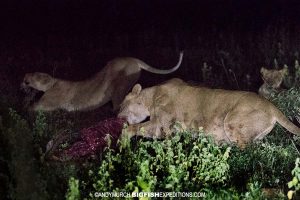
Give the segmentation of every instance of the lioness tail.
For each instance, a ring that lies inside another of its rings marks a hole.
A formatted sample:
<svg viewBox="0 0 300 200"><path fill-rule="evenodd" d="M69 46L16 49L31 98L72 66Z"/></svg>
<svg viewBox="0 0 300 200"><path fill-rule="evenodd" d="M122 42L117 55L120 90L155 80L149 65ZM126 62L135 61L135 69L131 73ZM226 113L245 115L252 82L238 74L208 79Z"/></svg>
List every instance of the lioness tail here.
<svg viewBox="0 0 300 200"><path fill-rule="evenodd" d="M296 135L299 135L300 137L300 128L293 124L280 110L276 109L274 111L275 113L276 119L277 117L276 121L282 126L290 132Z"/></svg>
<svg viewBox="0 0 300 200"><path fill-rule="evenodd" d="M161 74L167 74L171 73L175 71L180 67L183 57L183 51L181 51L179 56L179 60L175 67L171 68L172 69L165 70L159 69L152 67L140 60L138 60L138 64L140 68L152 73Z"/></svg>

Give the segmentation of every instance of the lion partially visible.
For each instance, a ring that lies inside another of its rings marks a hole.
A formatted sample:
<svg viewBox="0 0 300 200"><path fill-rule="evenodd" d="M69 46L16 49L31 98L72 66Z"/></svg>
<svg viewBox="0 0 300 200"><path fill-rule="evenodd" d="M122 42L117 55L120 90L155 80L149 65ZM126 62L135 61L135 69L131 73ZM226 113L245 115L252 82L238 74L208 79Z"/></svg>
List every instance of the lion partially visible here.
<svg viewBox="0 0 300 200"><path fill-rule="evenodd" d="M167 70L156 69L148 65L139 59L127 57L123 58L117 58L112 60L99 72L91 78L87 80L74 82L55 78L45 73L26 73L22 85L23 88L32 88L44 92L43 97L30 108L35 111L37 110L52 111L58 109L63 109L68 111L83 110L90 110L101 106L110 101L112 101L113 107L114 110L118 110L120 104L126 95L139 78L142 69L152 73L163 74L167 74L173 72L178 69L182 61L183 54L181 51L179 58L179 60L175 67Z"/></svg>
<svg viewBox="0 0 300 200"><path fill-rule="evenodd" d="M171 124L175 121L179 121L189 128L196 128L203 127L204 131L212 135L217 142L235 143L242 147L247 143L254 140L261 139L271 131L277 122L291 132L298 135L300 134L300 129L288 120L272 103L252 92L234 91L191 86L179 79L172 79L161 85L148 88L142 90L139 84L135 85L131 93L128 94L122 103L118 117L124 118L128 121L129 125L128 129L125 133L131 136L135 134L155 138L170 136L172 132L170 128ZM143 122L143 121L150 117L149 121Z"/></svg>
<svg viewBox="0 0 300 200"><path fill-rule="evenodd" d="M272 69L267 69L263 67L261 68L260 73L261 71L261 76L264 82L261 87L260 87L258 92L259 94L267 99L270 99L272 93L278 93L281 91L282 91L281 85L283 81L285 76L288 74L288 69L286 65L284 68L280 70Z"/></svg>

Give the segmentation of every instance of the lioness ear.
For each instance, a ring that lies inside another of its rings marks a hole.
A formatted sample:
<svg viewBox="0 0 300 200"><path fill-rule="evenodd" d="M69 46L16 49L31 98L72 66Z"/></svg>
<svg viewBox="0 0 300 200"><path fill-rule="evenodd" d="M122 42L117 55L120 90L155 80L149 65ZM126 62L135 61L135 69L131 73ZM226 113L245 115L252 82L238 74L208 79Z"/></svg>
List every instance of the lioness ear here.
<svg viewBox="0 0 300 200"><path fill-rule="evenodd" d="M260 73L263 73L261 74L265 73L266 69L267 68L261 67Z"/></svg>
<svg viewBox="0 0 300 200"><path fill-rule="evenodd" d="M280 70L283 75L287 75L288 73L288 66L286 65L284 65L283 69Z"/></svg>
<svg viewBox="0 0 300 200"><path fill-rule="evenodd" d="M132 90L132 94L139 95L140 91L141 93L142 88L140 84L136 84L133 88Z"/></svg>

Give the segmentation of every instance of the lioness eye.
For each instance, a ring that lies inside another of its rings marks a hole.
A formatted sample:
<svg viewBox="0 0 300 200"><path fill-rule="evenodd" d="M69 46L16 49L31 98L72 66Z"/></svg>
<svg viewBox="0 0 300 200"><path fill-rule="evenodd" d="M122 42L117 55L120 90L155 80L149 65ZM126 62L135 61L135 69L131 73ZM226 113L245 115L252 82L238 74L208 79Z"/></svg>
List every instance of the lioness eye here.
<svg viewBox="0 0 300 200"><path fill-rule="evenodd" d="M27 86L29 83L29 81L24 81L24 82Z"/></svg>

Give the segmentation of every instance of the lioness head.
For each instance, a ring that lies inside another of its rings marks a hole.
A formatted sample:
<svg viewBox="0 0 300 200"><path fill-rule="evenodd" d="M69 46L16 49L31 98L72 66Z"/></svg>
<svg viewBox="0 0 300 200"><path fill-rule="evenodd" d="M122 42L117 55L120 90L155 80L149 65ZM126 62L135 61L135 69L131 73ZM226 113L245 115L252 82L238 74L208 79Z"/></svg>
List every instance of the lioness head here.
<svg viewBox="0 0 300 200"><path fill-rule="evenodd" d="M283 69L279 70L269 70L263 67L262 66L260 73L261 71L262 78L266 84L270 87L275 89L280 87L281 84L285 76L288 72L288 68L285 66Z"/></svg>
<svg viewBox="0 0 300 200"><path fill-rule="evenodd" d="M36 73L29 73L25 74L23 81L21 84L22 89L33 88L40 91L46 91L50 88L52 87L55 82L55 79L49 75L45 73L34 72Z"/></svg>
<svg viewBox="0 0 300 200"><path fill-rule="evenodd" d="M129 124L135 124L139 123L143 121L148 117L150 116L150 112L146 105L145 106L145 102L140 94L142 89L141 85L140 84L136 84L133 88L131 92L128 94L124 100L121 105L120 111L118 115L118 117L123 118L125 118Z"/></svg>

